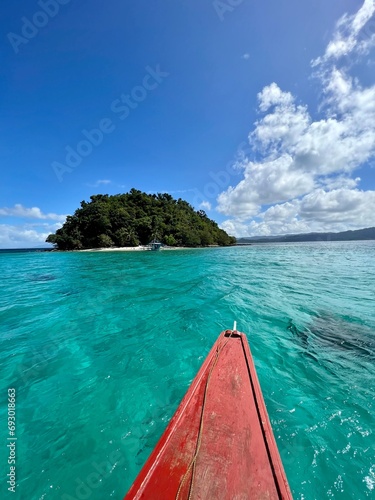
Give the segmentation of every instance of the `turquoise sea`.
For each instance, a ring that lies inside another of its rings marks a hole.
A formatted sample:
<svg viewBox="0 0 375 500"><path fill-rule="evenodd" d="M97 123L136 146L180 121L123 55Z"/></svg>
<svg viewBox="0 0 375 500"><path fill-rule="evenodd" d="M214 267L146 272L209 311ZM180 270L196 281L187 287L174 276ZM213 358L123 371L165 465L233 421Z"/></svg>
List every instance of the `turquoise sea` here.
<svg viewBox="0 0 375 500"><path fill-rule="evenodd" d="M0 498L47 500L121 499L153 448L220 331L232 327L234 321L248 336L274 432L295 499L361 499L375 497L375 242L313 243L256 245L244 247L151 252L0 253L0 271L2 291L0 298L0 396L0 458L2 475ZM16 389L16 495L7 491L6 474L9 470L8 460L7 398L8 388Z"/></svg>

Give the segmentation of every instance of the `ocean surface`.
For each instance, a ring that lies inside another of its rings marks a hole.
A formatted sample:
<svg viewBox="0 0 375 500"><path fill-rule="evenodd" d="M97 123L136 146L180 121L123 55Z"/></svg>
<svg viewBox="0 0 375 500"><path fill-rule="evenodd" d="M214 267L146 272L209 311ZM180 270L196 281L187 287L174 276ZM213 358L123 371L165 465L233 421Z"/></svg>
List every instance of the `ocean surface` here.
<svg viewBox="0 0 375 500"><path fill-rule="evenodd" d="M68 253L0 252L1 293L0 298L0 424L1 498L40 500L121 499L129 487L156 443L220 331L232 327L234 321L248 336L270 418L290 485L295 499L375 499L375 242L320 242L256 245L243 247L152 252L78 252ZM8 455L7 400L9 387L16 390L16 495L7 491Z"/></svg>

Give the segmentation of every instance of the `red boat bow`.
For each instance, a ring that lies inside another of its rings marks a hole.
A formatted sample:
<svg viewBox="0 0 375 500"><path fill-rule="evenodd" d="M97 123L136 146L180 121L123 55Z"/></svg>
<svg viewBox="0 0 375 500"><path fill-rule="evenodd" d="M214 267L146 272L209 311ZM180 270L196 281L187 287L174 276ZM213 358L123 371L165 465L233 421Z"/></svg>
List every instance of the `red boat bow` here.
<svg viewBox="0 0 375 500"><path fill-rule="evenodd" d="M169 500L198 500L293 499L291 494L273 434L246 336L236 331L227 330L221 333L196 376L165 431L124 499Z"/></svg>

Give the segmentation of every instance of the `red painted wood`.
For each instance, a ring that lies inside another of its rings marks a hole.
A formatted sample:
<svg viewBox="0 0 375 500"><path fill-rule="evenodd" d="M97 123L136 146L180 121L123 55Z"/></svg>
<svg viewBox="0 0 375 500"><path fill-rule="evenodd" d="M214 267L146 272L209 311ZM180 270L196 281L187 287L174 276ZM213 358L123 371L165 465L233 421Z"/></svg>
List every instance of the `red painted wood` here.
<svg viewBox="0 0 375 500"><path fill-rule="evenodd" d="M218 348L226 343L213 370L207 391L206 404L203 415L203 427L201 445L196 462L195 476L191 492L191 499L198 500L292 499L269 420L246 336L242 333L229 331L221 333L187 392L171 421L128 493L124 499L170 500L175 499L182 478L187 470L196 450L206 381ZM190 473L180 494L180 500L187 500L192 477Z"/></svg>

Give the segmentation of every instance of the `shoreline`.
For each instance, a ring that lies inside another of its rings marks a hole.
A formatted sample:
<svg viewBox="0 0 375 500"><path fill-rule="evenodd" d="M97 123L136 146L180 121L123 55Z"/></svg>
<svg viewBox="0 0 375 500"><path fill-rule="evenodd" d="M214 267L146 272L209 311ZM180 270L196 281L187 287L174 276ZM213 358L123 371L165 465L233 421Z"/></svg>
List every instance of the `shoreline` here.
<svg viewBox="0 0 375 500"><path fill-rule="evenodd" d="M135 247L117 247L101 248L97 248L77 250L70 250L76 252L117 252L115 251L123 252L146 251L153 251L149 248L144 246L139 246ZM194 250L212 248L222 248L218 245L210 245L212 246L200 247L161 247L158 251L168 251L189 250ZM59 251L61 250L56 250Z"/></svg>

